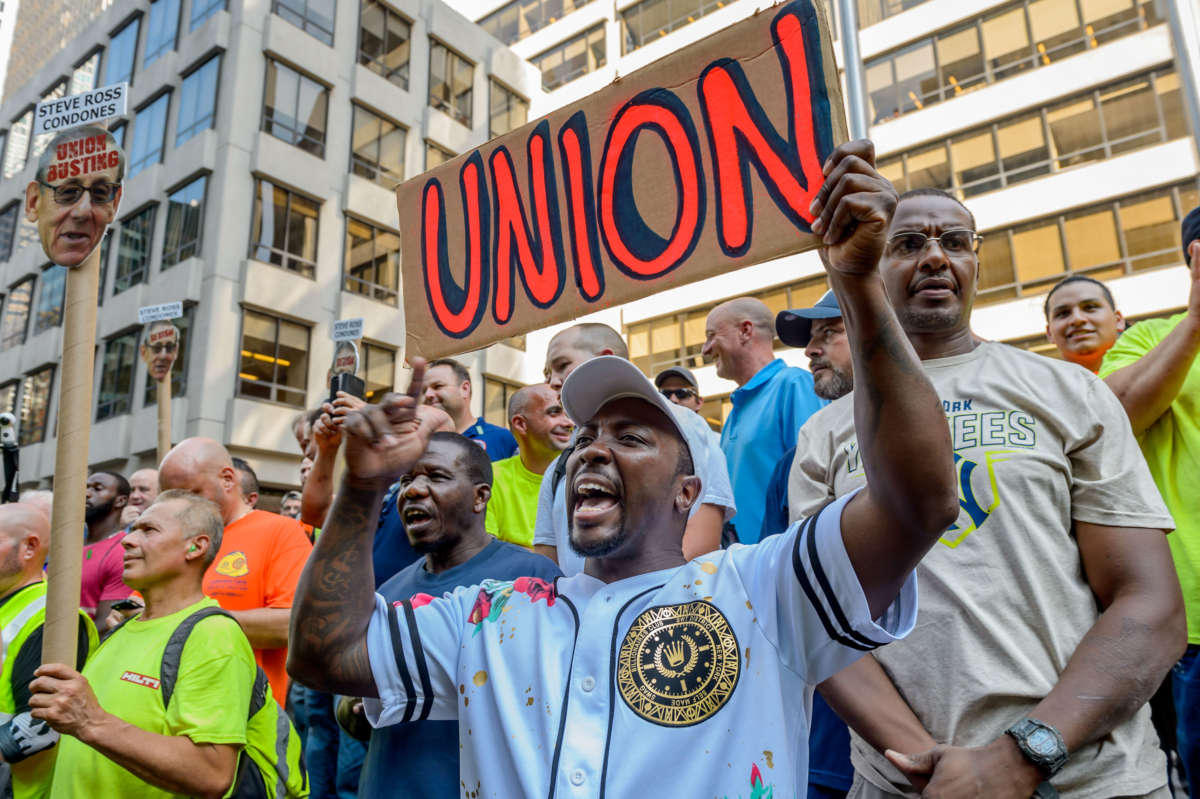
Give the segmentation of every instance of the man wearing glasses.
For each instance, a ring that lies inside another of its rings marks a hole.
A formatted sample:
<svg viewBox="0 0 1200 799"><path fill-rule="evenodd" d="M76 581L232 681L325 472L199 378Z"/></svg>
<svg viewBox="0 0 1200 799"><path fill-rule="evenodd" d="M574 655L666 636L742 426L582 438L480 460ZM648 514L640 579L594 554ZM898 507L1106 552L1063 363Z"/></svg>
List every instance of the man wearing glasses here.
<svg viewBox="0 0 1200 799"><path fill-rule="evenodd" d="M125 166L124 156L109 131L97 126L83 126L57 135L40 157L35 180L29 183L26 190L25 212L28 222L36 223L44 251L54 264L69 267L79 266L100 242L106 228L114 219L120 202Z"/></svg>
<svg viewBox="0 0 1200 799"><path fill-rule="evenodd" d="M654 377L654 383L657 389L669 400L675 404L682 406L699 413L704 402L698 390L698 384L692 372L684 367L675 366L661 371Z"/></svg>
<svg viewBox="0 0 1200 799"><path fill-rule="evenodd" d="M960 514L917 568L922 602L910 637L864 658L823 684L821 693L853 729L851 756L856 773L851 799L923 795L1015 799L1061 795L1064 799L1169 798L1165 761L1150 723L1146 702L1183 651L1186 639L1182 599L1164 532L1173 526L1119 402L1102 380L1077 366L974 337L969 324L980 268L974 218L955 197L927 188L900 195L879 266L889 299L939 398L950 429L958 478ZM788 486L791 517L797 519L866 483L851 402L840 400L812 417L798 450ZM838 170L827 178L832 200L855 189L857 177ZM814 232L846 224L817 207Z"/></svg>

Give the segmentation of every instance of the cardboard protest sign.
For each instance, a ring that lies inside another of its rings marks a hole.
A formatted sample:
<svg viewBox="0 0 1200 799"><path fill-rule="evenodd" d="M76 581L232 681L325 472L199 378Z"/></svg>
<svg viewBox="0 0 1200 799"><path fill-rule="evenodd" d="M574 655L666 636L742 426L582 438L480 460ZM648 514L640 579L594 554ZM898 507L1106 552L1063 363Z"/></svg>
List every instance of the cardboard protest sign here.
<svg viewBox="0 0 1200 799"><path fill-rule="evenodd" d="M494 341L700 279L817 246L819 240L811 234L809 206L822 182L822 161L846 135L844 113L827 20L813 0L792 0L730 27L620 79L595 94L492 141L396 188L401 225L408 353L431 358L475 349Z"/></svg>
<svg viewBox="0 0 1200 799"><path fill-rule="evenodd" d="M120 201L126 159L112 135L102 127L87 125L66 131L55 136L39 159L36 177L26 187L25 212L27 220L36 224L44 251L53 263L69 267L78 267L101 241L105 230L115 217Z"/></svg>
<svg viewBox="0 0 1200 799"><path fill-rule="evenodd" d="M145 364L152 379L160 382L168 379L178 354L179 330L167 320L157 320L144 327L142 341L140 347L140 355Z"/></svg>

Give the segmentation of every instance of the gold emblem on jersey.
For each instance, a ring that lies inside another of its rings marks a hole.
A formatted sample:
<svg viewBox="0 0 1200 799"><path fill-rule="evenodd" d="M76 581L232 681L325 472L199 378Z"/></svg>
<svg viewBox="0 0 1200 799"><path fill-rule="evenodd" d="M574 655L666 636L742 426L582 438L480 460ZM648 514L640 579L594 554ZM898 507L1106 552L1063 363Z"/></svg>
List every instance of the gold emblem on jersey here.
<svg viewBox="0 0 1200 799"><path fill-rule="evenodd" d="M698 601L682 604L650 608L638 615L621 643L617 663L617 687L626 704L643 719L665 726L680 727L699 723L713 716L731 696L740 676L739 646L734 632L723 614L709 602Z"/></svg>

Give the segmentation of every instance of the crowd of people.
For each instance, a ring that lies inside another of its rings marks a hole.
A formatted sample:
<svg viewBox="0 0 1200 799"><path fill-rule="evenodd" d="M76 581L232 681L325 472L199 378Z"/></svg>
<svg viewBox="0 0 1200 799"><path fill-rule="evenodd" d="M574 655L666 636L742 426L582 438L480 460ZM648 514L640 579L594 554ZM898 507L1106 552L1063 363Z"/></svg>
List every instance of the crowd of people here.
<svg viewBox="0 0 1200 799"><path fill-rule="evenodd" d="M345 392L294 419L300 489L283 495L278 514L257 508L261 490L252 464L207 437L179 441L156 468L87 477L77 663L40 664L51 492L34 489L0 510L0 756L12 797L629 797L660 788L682 796L937 797L1179 798L1200 781L1200 239L1200 208L1186 216L1181 234L1192 286L1182 313L1129 325L1103 282L1075 274L1054 285L1045 301L1046 332L1061 360L981 339L970 328L982 241L969 208L937 189L898 193L875 169L871 143L858 141L835 150L812 210L831 289L812 306L778 313L748 296L721 303L708 314L703 355L736 387L719 433L704 418L699 380L685 365L642 375L619 332L596 322L570 325L548 343L544 381L513 392L502 427L473 414L471 373L457 360L414 361L409 388L372 404ZM807 371L776 357L776 340L806 352Z"/></svg>

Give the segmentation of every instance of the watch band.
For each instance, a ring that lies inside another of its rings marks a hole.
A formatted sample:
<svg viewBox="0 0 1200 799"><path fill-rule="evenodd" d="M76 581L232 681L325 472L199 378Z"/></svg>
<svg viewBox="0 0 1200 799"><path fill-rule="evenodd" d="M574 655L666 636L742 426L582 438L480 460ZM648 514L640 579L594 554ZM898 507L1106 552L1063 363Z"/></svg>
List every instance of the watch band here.
<svg viewBox="0 0 1200 799"><path fill-rule="evenodd" d="M1032 799L1059 799L1059 794L1052 784L1048 781L1044 781L1037 786L1031 798Z"/></svg>

